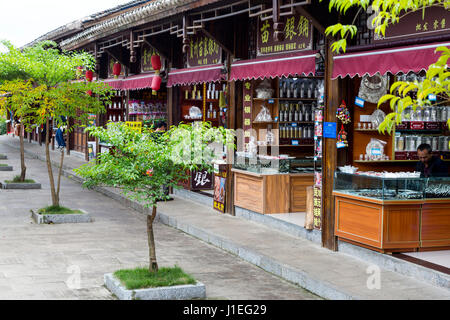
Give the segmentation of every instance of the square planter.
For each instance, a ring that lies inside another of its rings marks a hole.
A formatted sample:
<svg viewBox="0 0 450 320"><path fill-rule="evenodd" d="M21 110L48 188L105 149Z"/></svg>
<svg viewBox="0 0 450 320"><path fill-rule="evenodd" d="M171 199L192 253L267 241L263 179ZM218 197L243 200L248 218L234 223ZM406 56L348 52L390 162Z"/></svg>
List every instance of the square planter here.
<svg viewBox="0 0 450 320"><path fill-rule="evenodd" d="M2 154L0 154L0 160L6 160L7 158L7 156Z"/></svg>
<svg viewBox="0 0 450 320"><path fill-rule="evenodd" d="M49 224L54 223L52 224L71 223L85 223L92 222L93 220L90 214L81 209L78 209L85 213L81 214L47 214L41 215L36 211L31 210L32 214L32 219L38 224Z"/></svg>
<svg viewBox="0 0 450 320"><path fill-rule="evenodd" d="M197 281L196 285L182 285L163 287L139 289L127 290L112 273L104 274L104 283L107 288L121 300L182 300L206 298L206 290L205 285Z"/></svg>
<svg viewBox="0 0 450 320"><path fill-rule="evenodd" d="M0 166L0 171L13 171L13 167L11 166Z"/></svg>
<svg viewBox="0 0 450 320"><path fill-rule="evenodd" d="M1 187L4 189L41 189L41 184L39 183L9 183L3 182L5 183L1 183Z"/></svg>

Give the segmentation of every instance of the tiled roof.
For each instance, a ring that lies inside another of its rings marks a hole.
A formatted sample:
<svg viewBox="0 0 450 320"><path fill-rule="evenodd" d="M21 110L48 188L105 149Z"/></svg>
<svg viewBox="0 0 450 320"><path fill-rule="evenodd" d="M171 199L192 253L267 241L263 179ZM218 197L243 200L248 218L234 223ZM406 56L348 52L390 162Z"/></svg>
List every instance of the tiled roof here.
<svg viewBox="0 0 450 320"><path fill-rule="evenodd" d="M128 28L129 26L136 25L145 19L146 23L150 21L152 16L177 7L178 6L182 6L190 3L199 2L196 0L155 0L129 11L123 13L109 19L104 20L93 26L67 39L63 40L60 44L61 48L66 49L73 49L76 45L86 41L93 40L116 32Z"/></svg>
<svg viewBox="0 0 450 320"><path fill-rule="evenodd" d="M138 6L152 0L134 0L127 3L108 9L95 13L75 21L69 23L60 27L49 32L29 43L24 46L26 47L31 46L36 43L41 41L48 40L56 40L63 37L83 30L85 25L88 25L109 15L123 11L133 7Z"/></svg>

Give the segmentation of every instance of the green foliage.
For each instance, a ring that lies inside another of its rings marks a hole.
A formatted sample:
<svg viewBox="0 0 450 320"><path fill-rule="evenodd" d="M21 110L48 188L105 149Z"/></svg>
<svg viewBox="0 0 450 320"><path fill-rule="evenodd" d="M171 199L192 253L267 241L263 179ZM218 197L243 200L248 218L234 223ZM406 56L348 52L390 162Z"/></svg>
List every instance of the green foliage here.
<svg viewBox="0 0 450 320"><path fill-rule="evenodd" d="M7 130L6 119L4 119L4 118L0 116L0 135L3 135L7 133Z"/></svg>
<svg viewBox="0 0 450 320"><path fill-rule="evenodd" d="M83 214L83 212L79 210L72 210L72 209L60 206L56 206L52 205L53 206L48 206L44 208L39 209L38 212L40 214Z"/></svg>
<svg viewBox="0 0 450 320"><path fill-rule="evenodd" d="M178 188L180 183L188 178L187 171L201 168L212 169L212 162L214 151L210 146L211 142L232 144L233 138L231 131L221 128L211 128L210 124L204 123L199 123L195 125L183 125L171 127L169 131L161 134L148 132L139 133L122 123L109 122L107 128L95 127L90 127L86 129L91 135L112 146L109 153L101 153L98 157L98 163L90 162L74 171L85 178L84 186L91 188L98 185L120 187L127 196L142 203L147 207L156 206L157 201L170 198L165 194L162 186Z"/></svg>
<svg viewBox="0 0 450 320"><path fill-rule="evenodd" d="M450 93L450 74L447 63L450 57L450 50L446 47L438 47L435 52L441 52L441 55L435 64L430 65L426 73L425 81L420 82L398 81L392 84L390 89L390 93L381 97L378 103L378 107L388 101L393 112L389 114L379 126L379 132L383 132L391 133L395 124L401 123L401 115L407 107L412 107L414 111L419 107L429 107L441 104L446 105L450 102L449 91ZM436 95L438 103L428 100L430 94ZM413 93L414 99L409 95ZM450 119L446 122L450 125Z"/></svg>
<svg viewBox="0 0 450 320"><path fill-rule="evenodd" d="M21 179L19 175L15 175L17 176L14 176L13 180L5 180L6 183L35 183L35 181L31 179L26 179L23 181L21 181Z"/></svg>
<svg viewBox="0 0 450 320"><path fill-rule="evenodd" d="M421 10L425 15L425 8L432 6L441 6L446 8L450 8L450 0L375 0L371 1L367 0L329 0L329 11L336 10L341 14L345 15L349 9L353 7L365 10L370 6L376 14L371 24L375 27L374 32L385 37L385 32L388 27L393 24L398 23L403 16L411 12ZM339 23L328 27L325 32L327 36L340 36L333 45L332 50L337 53L345 52L348 38L353 38L356 34L356 27L352 24L346 26Z"/></svg>
<svg viewBox="0 0 450 320"><path fill-rule="evenodd" d="M114 274L128 290L138 289L159 287L180 285L195 284L196 280L190 275L185 273L179 266L176 266L171 268L165 267L160 269L156 272L149 272L148 268L125 269L116 271Z"/></svg>

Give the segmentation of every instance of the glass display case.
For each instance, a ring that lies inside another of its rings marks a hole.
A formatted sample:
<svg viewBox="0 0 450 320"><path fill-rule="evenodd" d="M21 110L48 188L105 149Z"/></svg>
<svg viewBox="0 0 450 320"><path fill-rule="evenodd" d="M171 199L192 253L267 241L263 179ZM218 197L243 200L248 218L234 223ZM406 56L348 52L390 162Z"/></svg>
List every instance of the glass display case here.
<svg viewBox="0 0 450 320"><path fill-rule="evenodd" d="M259 157L238 156L237 154L233 168L261 174L268 174L291 173L314 173L314 163L313 159L303 158L272 159Z"/></svg>
<svg viewBox="0 0 450 320"><path fill-rule="evenodd" d="M362 197L371 198L381 200L412 200L423 199L450 198L450 178L446 177L438 178L418 178L414 177L402 178L388 178L358 174L353 174L340 172L336 172L334 182L334 191Z"/></svg>

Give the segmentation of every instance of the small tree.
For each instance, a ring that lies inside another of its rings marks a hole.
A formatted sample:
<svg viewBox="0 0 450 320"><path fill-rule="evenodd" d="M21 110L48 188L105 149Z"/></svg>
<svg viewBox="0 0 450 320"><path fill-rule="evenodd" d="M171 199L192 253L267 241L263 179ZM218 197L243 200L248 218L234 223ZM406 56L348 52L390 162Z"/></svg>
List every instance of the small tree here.
<svg viewBox="0 0 450 320"><path fill-rule="evenodd" d="M92 55L84 52L65 52L58 49L55 42L47 41L41 42L31 47L19 50L7 41L2 42L8 49L8 53L0 55L0 91L8 91L13 94L7 100L7 105L15 111L15 115L21 119L21 123L29 130L34 126L46 125L46 139L45 144L46 160L51 190L52 206L59 206L60 182L64 157L64 153L61 149L61 157L57 183L55 183L50 156L49 145L50 127L52 123L59 127L65 125L64 119L74 118L77 123L87 123L89 114L98 114L104 112L104 103L108 102L112 89L105 84L93 82L77 82L72 80L76 78L77 67L83 66L87 69L94 69L95 61Z"/></svg>
<svg viewBox="0 0 450 320"><path fill-rule="evenodd" d="M199 123L195 125L182 125L171 127L169 131L163 134L147 132L140 133L133 130L122 123L115 123L109 122L107 128L91 127L86 129L90 134L111 145L110 152L98 155L98 163L92 162L74 170L85 179L84 186L91 187L99 185L120 187L127 196L142 203L147 208L151 208L151 214L147 215L147 230L149 250L149 272L156 272L158 268L153 229L153 224L157 211L157 202L165 200L169 198L164 189L168 187L178 188L181 181L187 179L186 171L200 168L212 169L212 161L215 157L211 142L233 146L234 137L231 131L223 128L213 128L207 123Z"/></svg>

